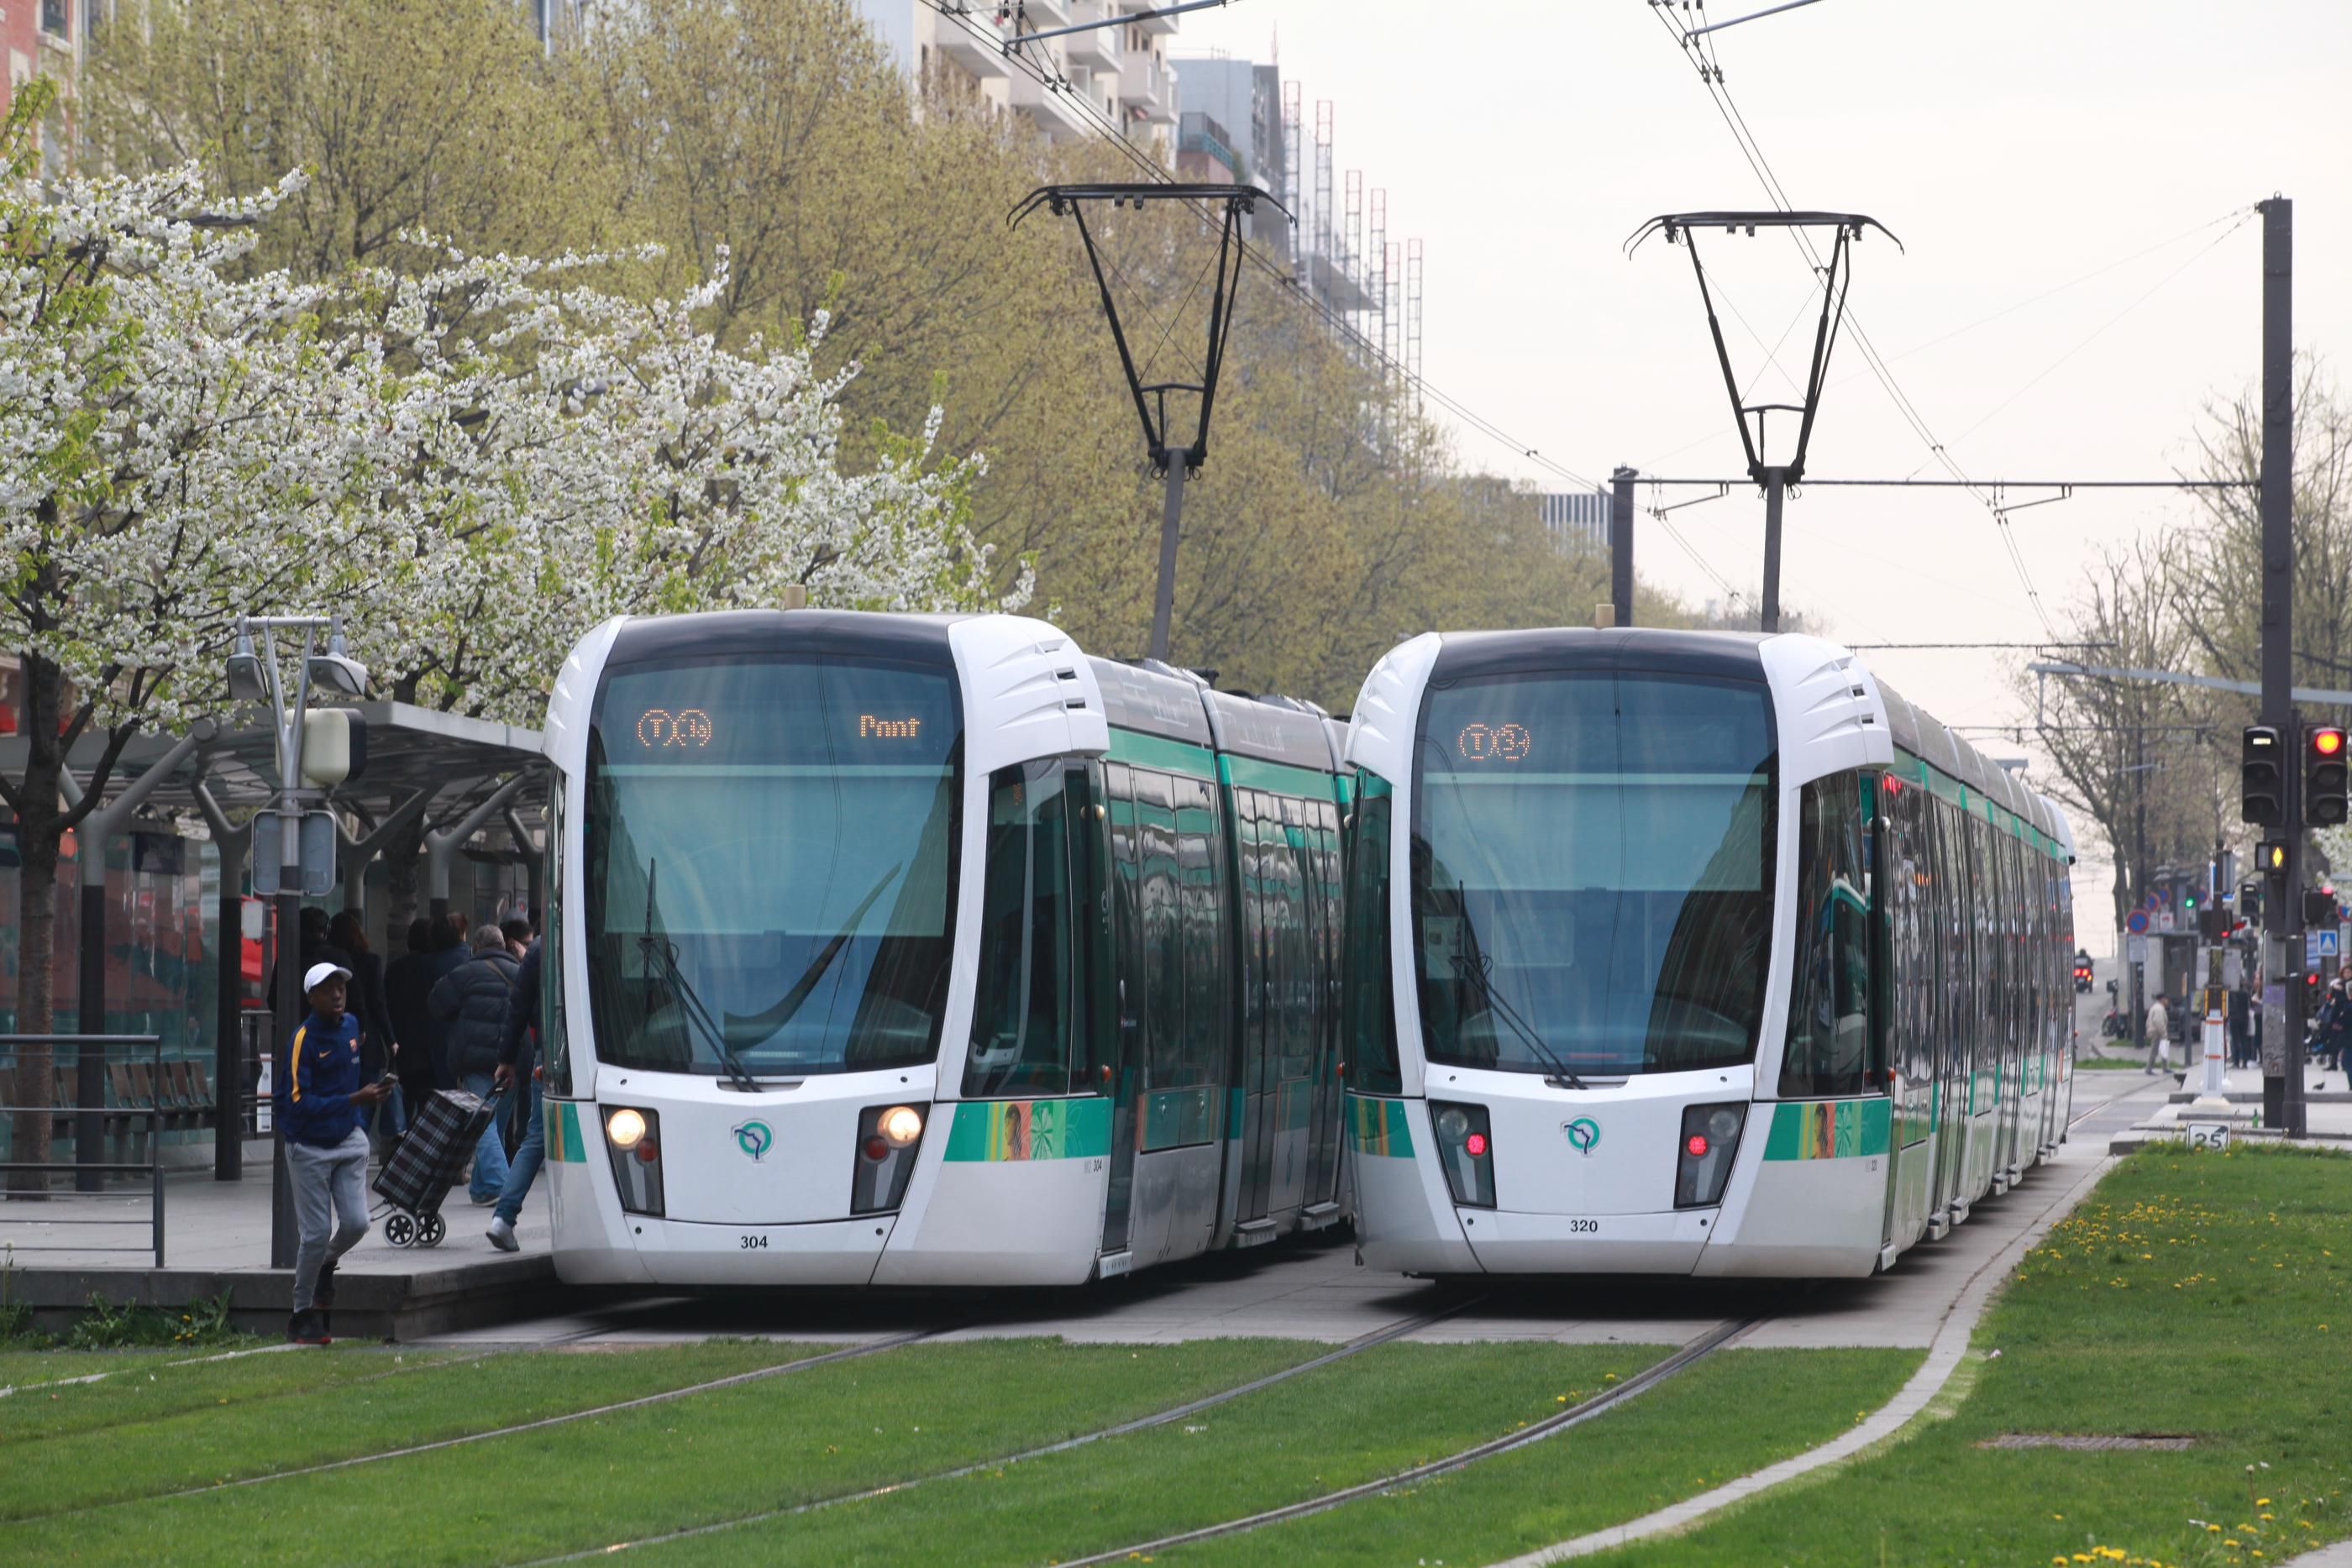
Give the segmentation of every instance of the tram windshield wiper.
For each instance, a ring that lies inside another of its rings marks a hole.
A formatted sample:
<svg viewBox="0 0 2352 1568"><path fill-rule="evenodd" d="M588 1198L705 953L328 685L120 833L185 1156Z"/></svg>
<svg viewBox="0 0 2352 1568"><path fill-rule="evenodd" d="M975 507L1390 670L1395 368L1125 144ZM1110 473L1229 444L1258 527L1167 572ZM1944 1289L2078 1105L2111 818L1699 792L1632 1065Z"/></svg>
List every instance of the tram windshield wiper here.
<svg viewBox="0 0 2352 1568"><path fill-rule="evenodd" d="M903 868L899 862L887 868L839 929L814 956L803 972L776 1004L758 1014L728 1014L728 1030L745 1030L752 1040L765 1040L782 1028L806 1001L836 956L856 930L869 910Z"/></svg>
<svg viewBox="0 0 2352 1568"><path fill-rule="evenodd" d="M661 970L663 981L680 1014L704 1037L717 1057L720 1067L738 1090L757 1092L758 1082L735 1057L716 1020L677 962L675 946L656 931L655 891L657 874L657 860L648 862L645 929L638 938L641 953Z"/></svg>
<svg viewBox="0 0 2352 1568"><path fill-rule="evenodd" d="M1472 981L1492 1015L1500 1017L1553 1071L1545 1081L1549 1085L1585 1091L1591 1087L1550 1047L1492 984L1490 974L1493 960L1478 942L1475 928L1467 915L1466 889L1457 883L1457 902L1469 951L1466 963L1457 963L1455 969Z"/></svg>

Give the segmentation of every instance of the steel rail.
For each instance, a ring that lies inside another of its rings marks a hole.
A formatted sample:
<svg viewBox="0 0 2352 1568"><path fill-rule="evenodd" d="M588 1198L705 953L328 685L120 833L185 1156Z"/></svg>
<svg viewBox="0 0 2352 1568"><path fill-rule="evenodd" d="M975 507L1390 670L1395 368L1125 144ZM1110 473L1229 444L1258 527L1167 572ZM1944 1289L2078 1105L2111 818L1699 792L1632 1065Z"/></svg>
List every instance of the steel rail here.
<svg viewBox="0 0 2352 1568"><path fill-rule="evenodd" d="M1063 1568L1115 1563L1193 1542L1223 1537L1327 1511L1354 1500L1463 1469L1477 1461L1530 1445L1606 1413L1680 1374L1765 1322L1764 1314L1727 1320L1610 1391L1517 1430L1403 1471L1247 1516L1099 1552L1057 1559Z"/></svg>
<svg viewBox="0 0 2352 1568"><path fill-rule="evenodd" d="M45 1518L86 1511L91 1509L209 1494L443 1450L657 1405L877 1354L940 1337L953 1331L952 1327L898 1334L790 1362L575 1411L447 1438L173 1491L60 1511ZM610 1331L601 1326L567 1338L582 1338ZM545 1346L513 1346L494 1354Z"/></svg>
<svg viewBox="0 0 2352 1568"><path fill-rule="evenodd" d="M1463 1299L1439 1312L1405 1318L1303 1362L1160 1411L1004 1456L978 1460L924 1476L648 1536L527 1561L515 1568L549 1568L554 1564L604 1558L632 1549L662 1545L803 1515L841 1504L869 1500L932 1482L949 1480L1092 1445L1099 1441L1157 1427L1273 1386L1390 1343L1462 1312L1486 1300L1482 1293Z"/></svg>

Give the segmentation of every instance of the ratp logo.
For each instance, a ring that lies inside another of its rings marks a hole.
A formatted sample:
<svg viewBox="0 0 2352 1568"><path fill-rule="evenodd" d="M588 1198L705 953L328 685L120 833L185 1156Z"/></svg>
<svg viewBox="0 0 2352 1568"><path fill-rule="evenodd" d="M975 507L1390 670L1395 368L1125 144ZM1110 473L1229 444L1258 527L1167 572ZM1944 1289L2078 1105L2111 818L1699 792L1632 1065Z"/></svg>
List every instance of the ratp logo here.
<svg viewBox="0 0 2352 1568"><path fill-rule="evenodd" d="M1580 1154L1589 1156L1601 1139L1601 1130L1597 1122L1589 1117L1580 1117L1563 1124L1563 1131L1570 1145Z"/></svg>
<svg viewBox="0 0 2352 1568"><path fill-rule="evenodd" d="M731 1131L740 1149L756 1163L760 1162L772 1145L772 1131L764 1121L751 1120L734 1126Z"/></svg>

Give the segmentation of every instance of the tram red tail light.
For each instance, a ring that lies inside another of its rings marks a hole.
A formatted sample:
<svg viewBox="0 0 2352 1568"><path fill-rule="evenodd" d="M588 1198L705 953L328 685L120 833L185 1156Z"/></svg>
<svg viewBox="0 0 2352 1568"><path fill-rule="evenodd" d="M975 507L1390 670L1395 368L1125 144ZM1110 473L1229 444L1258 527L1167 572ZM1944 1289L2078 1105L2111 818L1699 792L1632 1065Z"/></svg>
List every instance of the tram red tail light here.
<svg viewBox="0 0 2352 1568"><path fill-rule="evenodd" d="M1686 1106L1682 1117L1675 1193L1675 1207L1712 1207L1719 1204L1734 1163L1748 1109L1746 1103L1721 1103Z"/></svg>
<svg viewBox="0 0 2352 1568"><path fill-rule="evenodd" d="M852 1214L860 1215L887 1212L899 1208L915 1166L930 1106L899 1103L865 1108L860 1113L853 1159ZM1033 1113L1028 1103L1005 1103L1001 1113L990 1110L1004 1117L1003 1136L1010 1143L1025 1144L1030 1132L1025 1118Z"/></svg>
<svg viewBox="0 0 2352 1568"><path fill-rule="evenodd" d="M1496 1203L1490 1120L1487 1107L1464 1103L1432 1101L1429 1104L1439 1157L1455 1204L1465 1207L1494 1207Z"/></svg>
<svg viewBox="0 0 2352 1568"><path fill-rule="evenodd" d="M650 1109L615 1107L604 1109L603 1116L610 1164L624 1212L657 1217L665 1215L665 1193L660 1155L660 1129L657 1113Z"/></svg>

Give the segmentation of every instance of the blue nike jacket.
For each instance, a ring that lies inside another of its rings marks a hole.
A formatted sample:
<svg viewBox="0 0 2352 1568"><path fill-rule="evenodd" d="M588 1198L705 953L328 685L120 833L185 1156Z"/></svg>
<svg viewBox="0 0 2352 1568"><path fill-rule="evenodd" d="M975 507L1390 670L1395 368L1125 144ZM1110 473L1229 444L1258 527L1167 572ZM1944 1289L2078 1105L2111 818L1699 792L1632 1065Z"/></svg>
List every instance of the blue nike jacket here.
<svg viewBox="0 0 2352 1568"><path fill-rule="evenodd" d="M360 1124L360 1108L352 1103L350 1096L364 1085L360 1046L361 1026L355 1015L346 1010L337 1024L329 1024L313 1012L296 1029L274 1074L273 1097L280 1128L288 1140L316 1147L332 1147L343 1142Z"/></svg>

